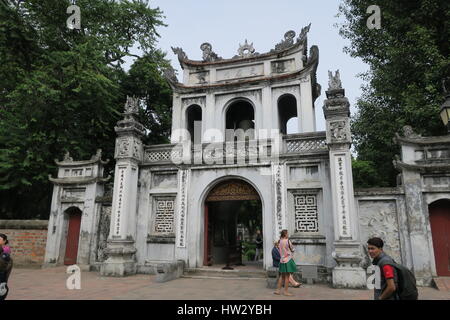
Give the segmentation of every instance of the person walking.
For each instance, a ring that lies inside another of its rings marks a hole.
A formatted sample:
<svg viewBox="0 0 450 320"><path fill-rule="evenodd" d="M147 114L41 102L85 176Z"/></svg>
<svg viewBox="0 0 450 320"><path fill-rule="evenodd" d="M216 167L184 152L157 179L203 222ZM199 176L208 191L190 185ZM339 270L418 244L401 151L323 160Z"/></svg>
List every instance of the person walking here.
<svg viewBox="0 0 450 320"><path fill-rule="evenodd" d="M280 271L281 275L278 280L277 289L273 294L281 295L281 289L283 282L284 284L284 295L288 296L292 296L292 294L288 292L289 283L289 279L292 273L296 271L296 265L292 257L293 247L291 243L288 238L288 230L282 230L280 235L279 248L281 260L280 258L279 273Z"/></svg>
<svg viewBox="0 0 450 320"><path fill-rule="evenodd" d="M255 242L256 243L255 258L254 260L257 261L259 260L262 253L263 247L263 239L260 230L257 230L256 232L257 234Z"/></svg>
<svg viewBox="0 0 450 320"><path fill-rule="evenodd" d="M9 289L7 285L8 279L12 269L12 260L10 256L11 251L9 246L7 246L8 242L7 236L4 234L0 234L0 301L5 300L8 295Z"/></svg>
<svg viewBox="0 0 450 320"><path fill-rule="evenodd" d="M397 269L392 266L396 264L393 259L383 251L384 242L381 238L373 237L375 238L371 238L367 241L368 247L368 253L373 260L371 264L376 265L380 268L380 288L374 288L374 300L399 300L397 295L398 281Z"/></svg>
<svg viewBox="0 0 450 320"><path fill-rule="evenodd" d="M279 240L278 240L274 242L274 246L272 250L273 267L279 268L280 260L281 258L279 248ZM291 274L289 278L289 284L293 287L297 288L301 286L301 283L296 281L293 276L293 274Z"/></svg>

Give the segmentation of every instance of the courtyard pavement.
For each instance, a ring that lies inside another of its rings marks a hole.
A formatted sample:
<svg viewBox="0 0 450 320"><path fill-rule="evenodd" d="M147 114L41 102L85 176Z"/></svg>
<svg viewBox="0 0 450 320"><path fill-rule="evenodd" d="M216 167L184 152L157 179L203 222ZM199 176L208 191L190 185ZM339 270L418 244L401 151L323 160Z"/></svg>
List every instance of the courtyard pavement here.
<svg viewBox="0 0 450 320"><path fill-rule="evenodd" d="M292 297L274 295L272 289L266 288L266 279L207 279L181 278L163 283L156 283L154 275L137 275L121 278L103 277L97 272L81 271L81 290L67 290L66 281L69 276L66 272L66 267L57 267L44 269L34 269L16 268L12 271L9 282L10 291L7 300L154 300L257 300L372 300L373 292L369 290L334 289L322 284L306 285L300 288L291 288ZM442 291L432 288L419 288L419 298L425 300L450 300L450 291Z"/></svg>

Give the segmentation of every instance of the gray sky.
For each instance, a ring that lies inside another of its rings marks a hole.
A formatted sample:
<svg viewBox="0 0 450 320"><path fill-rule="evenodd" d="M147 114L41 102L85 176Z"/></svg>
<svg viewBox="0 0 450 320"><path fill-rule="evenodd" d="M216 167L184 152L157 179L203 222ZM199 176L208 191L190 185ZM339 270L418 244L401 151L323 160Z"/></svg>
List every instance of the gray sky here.
<svg viewBox="0 0 450 320"><path fill-rule="evenodd" d="M264 53L274 48L276 44L282 40L285 32L292 29L298 34L303 27L311 23L311 27L308 37L308 48L316 44L319 48L319 64L317 72L318 81L322 87L322 94L316 101L316 119L317 131L325 130L325 123L322 109L325 91L328 87L328 70L335 70L339 69L343 86L350 101L352 114L355 112L354 106L356 99L361 93L360 87L363 81L356 75L367 70L368 66L358 59L352 58L343 52L344 46L350 44L338 34L338 29L334 25L344 19L336 17L340 1L334 0L318 0L314 1L300 0L280 0L276 1L264 0L228 0L224 1L212 0L150 0L150 8L158 7L164 12L166 27L159 28L158 32L161 36L158 43L158 47L167 52L167 56L172 62L172 66L178 71L179 79L182 74L177 58L172 52L170 47L182 47L190 59L197 60L202 60L202 52L199 46L204 42L210 42L215 53L224 58L230 58L237 54L238 47L247 39L254 47L257 52Z"/></svg>

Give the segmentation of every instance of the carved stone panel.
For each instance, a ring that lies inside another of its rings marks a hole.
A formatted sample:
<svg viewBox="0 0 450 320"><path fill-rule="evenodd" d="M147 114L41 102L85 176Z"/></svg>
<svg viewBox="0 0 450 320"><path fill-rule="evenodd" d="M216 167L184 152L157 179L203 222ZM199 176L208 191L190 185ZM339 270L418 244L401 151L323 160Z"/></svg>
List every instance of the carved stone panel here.
<svg viewBox="0 0 450 320"><path fill-rule="evenodd" d="M194 84L205 84L209 82L210 80L210 75L209 71L200 71L196 72L193 72L189 74L189 83Z"/></svg>
<svg viewBox="0 0 450 320"><path fill-rule="evenodd" d="M186 237L187 215L187 190L189 175L189 171L185 169L179 171L179 193L178 216L176 237L177 247L182 248L186 248Z"/></svg>
<svg viewBox="0 0 450 320"><path fill-rule="evenodd" d="M361 236L361 240L364 247L367 247L367 240L372 237L380 237L384 242L384 246L383 250L397 262L402 263L399 231L396 201L394 200L358 200L359 210L360 228Z"/></svg>
<svg viewBox="0 0 450 320"><path fill-rule="evenodd" d="M127 157L131 155L131 145L132 143L131 139L127 138L117 139L116 152L116 157Z"/></svg>
<svg viewBox="0 0 450 320"><path fill-rule="evenodd" d="M101 211L100 218L98 226L97 239L97 248L96 257L98 262L102 262L107 260L108 256L107 249L106 251L107 245L107 240L109 235L110 229L111 210L111 206L102 206Z"/></svg>
<svg viewBox="0 0 450 320"><path fill-rule="evenodd" d="M274 73L283 73L290 72L294 70L295 70L295 59L290 59L288 60L283 60L275 61L271 62L271 72Z"/></svg>
<svg viewBox="0 0 450 320"><path fill-rule="evenodd" d="M347 121L343 120L339 121L336 121L330 122L329 129L330 127L330 131L331 141L333 143L338 142L348 142L350 139L350 134Z"/></svg>
<svg viewBox="0 0 450 320"><path fill-rule="evenodd" d="M215 201L238 200L260 200L259 196L255 189L250 185L244 181L236 180L230 180L220 184L211 190L206 200L207 201Z"/></svg>
<svg viewBox="0 0 450 320"><path fill-rule="evenodd" d="M116 144L115 155L116 158L127 158L131 157L140 160L142 159L142 142L138 139L131 137L124 137L116 140Z"/></svg>
<svg viewBox="0 0 450 320"><path fill-rule="evenodd" d="M295 232L299 232L318 233L319 231L318 211L317 200L317 194L311 193L307 194L294 194L295 225Z"/></svg>
<svg viewBox="0 0 450 320"><path fill-rule="evenodd" d="M116 236L120 236L121 230L121 223L122 219L124 202L125 182L125 176L127 169L127 167L120 167L118 168L119 172L118 177L119 177L118 186L118 194L116 202L114 228L114 235Z"/></svg>
<svg viewBox="0 0 450 320"><path fill-rule="evenodd" d="M275 210L275 223L274 238L278 238L282 229L284 229L286 225L283 207L283 198L284 184L283 186L284 177L282 173L283 166L278 164L272 166L272 171L273 183L275 190L274 198L275 202L274 204Z"/></svg>
<svg viewBox="0 0 450 320"><path fill-rule="evenodd" d="M158 172L152 174L152 188L176 188L177 186L177 176L176 172Z"/></svg>
<svg viewBox="0 0 450 320"><path fill-rule="evenodd" d="M84 200L85 192L85 188L65 188L64 187L62 196L61 198L62 200L67 199L71 199L75 198L80 200Z"/></svg>
<svg viewBox="0 0 450 320"><path fill-rule="evenodd" d="M289 180L292 181L318 181L320 180L318 167L319 166L316 165L312 166L293 166L289 168Z"/></svg>
<svg viewBox="0 0 450 320"><path fill-rule="evenodd" d="M155 197L154 200L155 219L154 220L154 228L151 233L158 234L163 234L174 233L174 215L175 197Z"/></svg>
<svg viewBox="0 0 450 320"><path fill-rule="evenodd" d="M337 209L339 233L340 238L347 239L351 238L352 234L349 215L350 210L349 201L349 197L347 177L348 171L347 169L345 155L334 155L335 167L336 195L337 205Z"/></svg>
<svg viewBox="0 0 450 320"><path fill-rule="evenodd" d="M240 67L231 68L223 69L218 69L216 75L217 81L221 81L235 79L243 78L260 76L264 74L264 65L262 64L258 64Z"/></svg>
<svg viewBox="0 0 450 320"><path fill-rule="evenodd" d="M450 187L450 176L443 176L435 175L432 175L428 176L423 176L423 185L426 187L442 187L446 188Z"/></svg>

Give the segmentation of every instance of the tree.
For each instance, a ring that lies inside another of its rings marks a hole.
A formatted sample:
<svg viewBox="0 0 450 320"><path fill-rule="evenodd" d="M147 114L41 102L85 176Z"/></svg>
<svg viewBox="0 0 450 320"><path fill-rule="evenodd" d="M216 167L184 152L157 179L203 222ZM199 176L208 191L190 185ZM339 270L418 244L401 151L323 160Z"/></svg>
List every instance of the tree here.
<svg viewBox="0 0 450 320"><path fill-rule="evenodd" d="M360 58L369 65L369 71L361 76L368 83L363 88L363 95L356 103L357 112L352 122L352 132L354 136L355 149L360 160L373 162L377 175L382 179L375 179L377 186L388 185L395 185L397 171L392 166L392 160L399 151L392 139L404 125L411 125L417 133L424 135L438 135L445 134L445 129L439 119L439 108L444 98L442 81L450 77L450 49L449 45L450 27L450 2L446 0L401 0L395 1L383 0L376 2L381 10L381 29L369 29L366 23L371 14L365 12L374 1L366 0L343 0L339 13L347 19L340 27L340 34L351 41L351 45L344 50L352 56Z"/></svg>
<svg viewBox="0 0 450 320"><path fill-rule="evenodd" d="M238 218L238 224L243 224L247 228L249 232L250 238L254 238L253 237L258 229L261 230L262 226L262 211L261 202L258 200L246 200L239 203L239 207L237 216Z"/></svg>
<svg viewBox="0 0 450 320"><path fill-rule="evenodd" d="M161 144L170 142L168 138L171 130L172 102L172 91L168 83L164 78L163 73L164 69L170 67L170 63L165 59L163 54L159 51L155 51L137 59L131 67L122 85L123 89L129 94L139 97L144 101L145 108L140 115L139 120L150 132L142 141L147 144Z"/></svg>
<svg viewBox="0 0 450 320"><path fill-rule="evenodd" d="M170 109L167 98L170 93L161 75L163 69L167 64L162 53L155 49L157 35L156 28L163 25L159 9L148 8L148 1L77 0L77 4L81 9L81 30L67 29L66 22L69 15L65 11L72 2L59 0L36 0L24 1L0 0L0 217L13 218L48 218L52 186L48 179L48 174L55 174L55 157L60 159L67 150L76 159L87 159L101 147L105 158L113 159L115 134L114 127L120 116L127 95L146 93L136 91L132 85L125 85L133 82L133 75L126 72L123 67L125 57L136 57L137 61L132 67L133 73L145 75L147 82L153 84L151 97L162 95L155 110L163 113ZM131 51L136 44L142 50L142 58ZM154 108L151 98L147 100L144 110ZM160 140L167 133L165 129L157 134ZM150 57L159 57L154 62Z"/></svg>

